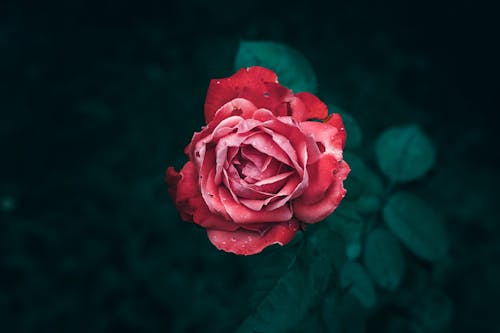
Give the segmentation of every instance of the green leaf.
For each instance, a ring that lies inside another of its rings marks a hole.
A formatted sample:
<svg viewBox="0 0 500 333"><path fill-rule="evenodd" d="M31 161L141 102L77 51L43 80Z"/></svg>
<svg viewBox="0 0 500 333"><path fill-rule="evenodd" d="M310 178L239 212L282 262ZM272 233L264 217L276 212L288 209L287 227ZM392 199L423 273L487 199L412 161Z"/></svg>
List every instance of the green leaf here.
<svg viewBox="0 0 500 333"><path fill-rule="evenodd" d="M330 113L338 113L341 115L345 129L347 134L346 147L348 149L356 149L360 147L362 142L362 133L361 128L356 120L352 115L341 108L334 105L329 105L328 109Z"/></svg>
<svg viewBox="0 0 500 333"><path fill-rule="evenodd" d="M355 154L348 152L344 152L344 159L349 165L351 169L349 176L344 183L344 185L347 189L346 200L356 200L363 196L380 197L384 194L384 187L382 181L379 176L364 163L362 159Z"/></svg>
<svg viewBox="0 0 500 333"><path fill-rule="evenodd" d="M327 332L342 332L342 321L339 315L339 307L338 300L334 292L329 292L331 293L326 294L323 301L321 309L321 317L324 324Z"/></svg>
<svg viewBox="0 0 500 333"><path fill-rule="evenodd" d="M392 195L388 200L383 209L383 218L388 227L401 241L409 250L422 259L430 261L435 261L443 259L447 254L449 242L448 235L442 220L435 210L424 201L411 193L405 192L399 192Z"/></svg>
<svg viewBox="0 0 500 333"><path fill-rule="evenodd" d="M355 202L358 207L359 212L362 214L368 215L376 213L380 208L382 203L382 199L378 196L372 195L363 195L355 201Z"/></svg>
<svg viewBox="0 0 500 333"><path fill-rule="evenodd" d="M364 263L368 271L376 284L383 288L390 290L396 290L400 285L405 271L406 265L405 258L398 241L390 232L383 228L378 228L369 233L366 238L364 257Z"/></svg>
<svg viewBox="0 0 500 333"><path fill-rule="evenodd" d="M333 231L337 233L345 240L346 246L346 254L349 259L355 259L360 256L362 249L361 239L363 230L365 225L364 221L358 213L355 204L348 202L342 202L338 208L329 216L326 219L328 227Z"/></svg>
<svg viewBox="0 0 500 333"><path fill-rule="evenodd" d="M390 128L382 133L376 142L375 147L376 157L381 170L388 178L394 181L405 182L414 180L420 178L432 168L435 162L435 151L431 142L418 126L413 125L403 126Z"/></svg>
<svg viewBox="0 0 500 333"><path fill-rule="evenodd" d="M310 92L314 94L317 92L317 80L313 68L304 56L298 51L280 43L265 41L241 41L237 53L235 61L235 69L238 70L241 68L253 66L262 66L270 69L276 72L280 83L286 86L296 92Z"/></svg>
<svg viewBox="0 0 500 333"><path fill-rule="evenodd" d="M274 277L274 281L267 290L261 293L263 296L254 313L247 317L237 331L238 333L255 332L267 332L280 333L289 332L301 322L311 307L325 291L330 281L333 264L332 258L336 256L336 248L343 247L343 243L341 239L327 229L317 230L312 236L317 235L321 237L306 238L303 240L291 261L287 263L287 269L280 275Z"/></svg>
<svg viewBox="0 0 500 333"><path fill-rule="evenodd" d="M271 248L265 251L259 256L250 257L251 266L255 268L252 275L252 278L254 282L253 291L249 300L251 305L256 308L269 292L276 284L279 279L287 273L288 267L295 259L295 251L297 250L297 246L289 246L287 247Z"/></svg>
<svg viewBox="0 0 500 333"><path fill-rule="evenodd" d="M376 293L372 282L369 276L363 267L363 266L356 262L350 261L345 263L340 272L340 284L342 288L348 288L350 294L357 298L360 303L366 308L370 308L374 306L376 302Z"/></svg>

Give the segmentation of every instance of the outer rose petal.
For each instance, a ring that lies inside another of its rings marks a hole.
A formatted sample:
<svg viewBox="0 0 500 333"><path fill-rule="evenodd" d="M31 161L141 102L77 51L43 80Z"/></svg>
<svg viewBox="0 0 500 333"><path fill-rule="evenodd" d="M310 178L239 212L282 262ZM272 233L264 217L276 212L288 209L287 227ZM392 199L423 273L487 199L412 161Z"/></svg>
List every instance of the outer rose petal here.
<svg viewBox="0 0 500 333"><path fill-rule="evenodd" d="M335 172L338 166L338 162L333 155L327 154L323 154L323 155L318 162L308 166L309 177L309 185L301 196L296 200L309 204L322 200L325 196L329 188L335 181Z"/></svg>
<svg viewBox="0 0 500 333"><path fill-rule="evenodd" d="M339 137L342 143L342 149L344 148L346 140L346 134L343 122L340 115L336 113L329 115L329 117L323 122L338 129L339 133Z"/></svg>
<svg viewBox="0 0 500 333"><path fill-rule="evenodd" d="M187 222L193 222L205 228L216 228L224 230L235 230L239 227L232 222L228 221L222 217L210 212L200 193L197 181L197 173L194 164L188 161L178 174L172 167L167 168L166 181L170 188L169 192L183 220Z"/></svg>
<svg viewBox="0 0 500 333"><path fill-rule="evenodd" d="M310 121L300 123L301 130L306 134L310 135L315 142L321 143L324 149L323 153L330 154L334 155L338 161L342 160L344 143L345 143L345 130L341 131L335 127L329 125L324 123Z"/></svg>
<svg viewBox="0 0 500 333"><path fill-rule="evenodd" d="M322 200L314 203L308 204L299 198L293 202L294 217L306 223L314 223L322 220L333 212L339 204L345 195L346 191L343 186L343 182L346 178L350 170L350 169L346 162L341 161L335 174L336 178L334 182L327 192Z"/></svg>
<svg viewBox="0 0 500 333"><path fill-rule="evenodd" d="M272 227L261 235L259 232L252 231L243 229L239 229L235 231L223 231L211 229L207 230L208 237L214 246L221 250L239 255L251 255L259 253L266 247L274 244L285 245L293 239L299 228L299 224L295 219L287 222L272 224Z"/></svg>
<svg viewBox="0 0 500 333"><path fill-rule="evenodd" d="M174 202L183 220L188 222L192 222L192 211L189 207L188 202L189 198L182 199L182 194L178 200L177 192L178 184L182 177L181 174L176 172L174 168L171 165L166 172L166 176L165 180L169 188L168 192L170 196Z"/></svg>
<svg viewBox="0 0 500 333"><path fill-rule="evenodd" d="M227 78L211 80L207 93L204 109L206 124L213 120L215 114L219 108L228 102L236 98L243 98L250 101L259 108L265 108L274 111L281 103L289 101L293 99L293 95L289 89L278 84L277 77L273 71L259 66L255 66L241 69L233 75Z"/></svg>
<svg viewBox="0 0 500 333"><path fill-rule="evenodd" d="M294 95L298 98L304 103L305 107L305 112L302 118L297 121L303 121L311 119L321 119L319 120L325 119L328 115L328 109L325 103L322 102L319 98L312 94L307 92L302 92Z"/></svg>

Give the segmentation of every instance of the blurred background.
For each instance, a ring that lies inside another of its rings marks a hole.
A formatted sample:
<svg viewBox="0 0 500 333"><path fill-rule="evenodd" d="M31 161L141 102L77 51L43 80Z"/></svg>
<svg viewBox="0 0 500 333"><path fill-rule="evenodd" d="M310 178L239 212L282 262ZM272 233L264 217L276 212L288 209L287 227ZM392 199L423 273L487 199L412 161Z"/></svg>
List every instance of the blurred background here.
<svg viewBox="0 0 500 333"><path fill-rule="evenodd" d="M420 193L444 214L452 237L451 255L454 260L444 286L455 306L448 332L498 332L498 300L500 296L500 224L496 202L500 185L497 119L498 84L495 69L498 57L489 46L497 42L493 11L476 2L444 1L390 2L360 6L350 3L302 1L134 1L18 1L0 3L0 129L2 160L0 164L0 332L232 332L251 310L247 300L252 292L251 260L218 251L208 242L204 231L181 221L168 197L163 174L168 165L182 166L185 160L182 152L193 132L203 125L202 108L209 79L231 75L239 40L270 40L284 43L302 52L317 71L320 98L344 108L354 115L363 129L365 156L371 157L375 137L387 126L418 122L437 147L437 166L420 186ZM376 319L368 322L366 332L385 331Z"/></svg>

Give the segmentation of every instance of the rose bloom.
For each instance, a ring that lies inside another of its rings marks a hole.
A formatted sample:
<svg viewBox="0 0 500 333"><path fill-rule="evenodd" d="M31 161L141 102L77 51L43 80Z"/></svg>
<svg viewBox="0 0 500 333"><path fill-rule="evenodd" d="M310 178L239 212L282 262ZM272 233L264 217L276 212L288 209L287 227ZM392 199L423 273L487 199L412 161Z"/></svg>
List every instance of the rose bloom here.
<svg viewBox="0 0 500 333"><path fill-rule="evenodd" d="M294 94L287 88L279 84L275 72L262 67L248 67L240 70L229 78L212 80L208 89L204 110L206 124L201 131L195 133L185 151L189 160L178 173L171 167L167 168L166 179L170 194L183 220L194 223L206 229L209 239L218 249L243 255L260 253L265 247L275 244L283 245L291 241L299 229L322 220L334 211L347 192L342 185L350 170L343 158L343 150L346 134L339 114L328 115L327 106L315 96L306 92Z"/></svg>

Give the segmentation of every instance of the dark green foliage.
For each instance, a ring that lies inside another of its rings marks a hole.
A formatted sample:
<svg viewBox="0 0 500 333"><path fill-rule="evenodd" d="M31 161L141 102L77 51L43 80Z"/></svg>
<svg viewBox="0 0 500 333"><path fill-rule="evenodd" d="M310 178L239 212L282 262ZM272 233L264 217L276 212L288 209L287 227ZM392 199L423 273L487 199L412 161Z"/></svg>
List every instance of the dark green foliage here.
<svg viewBox="0 0 500 333"><path fill-rule="evenodd" d="M378 175L366 165L360 157L355 154L349 152L345 152L344 157L351 169L351 172L348 178L345 182L345 187L347 190L346 200L355 202L357 211L365 214L369 214L377 211L380 206L383 194L384 194L384 187L382 181Z"/></svg>
<svg viewBox="0 0 500 333"><path fill-rule="evenodd" d="M435 151L431 142L418 126L413 125L408 126L394 127L384 131L377 140L375 149L377 160L381 169L385 176L394 181L404 182L414 180L421 177L431 169L435 162Z"/></svg>
<svg viewBox="0 0 500 333"><path fill-rule="evenodd" d="M349 202L343 202L337 209L334 214L330 215L326 220L330 229L342 236L346 243L346 254L348 258L353 259L357 258L360 254L362 249L362 243L361 245L363 231L365 227L365 223L363 219L358 213L356 205Z"/></svg>
<svg viewBox="0 0 500 333"><path fill-rule="evenodd" d="M423 326L433 332L441 330L447 326L451 320L453 313L453 306L452 302L443 290L435 288L426 290L418 299L412 307L410 311L415 320Z"/></svg>
<svg viewBox="0 0 500 333"><path fill-rule="evenodd" d="M406 266L406 258L396 236L417 256L433 261L443 258L448 245L444 229L436 214L413 195L400 192L387 198L396 182L410 181L422 176L434 165L435 155L433 146L416 125L388 129L379 138L375 146L375 154L381 170L392 181L388 189L377 174L357 155L346 151L343 156L350 166L351 172L345 183L348 195L331 216L326 219L328 228L314 228L292 246L269 253L259 261L253 298L260 300L255 308L255 312L245 319L237 332L298 332L302 330L325 331L361 332L365 330L366 310L391 301L386 294L379 302L373 281L383 289L394 292L402 285ZM241 42L236 60L236 68L245 63L262 65L276 70L296 63L293 82L310 82L309 74L302 70L299 54L280 44L267 42ZM362 136L360 127L352 116L337 107L330 107L330 111L342 114L348 137L346 149L360 149ZM387 326L388 331L405 328L410 331L417 331L421 328L420 319L395 318L395 323ZM381 207L384 200L383 218L395 236L385 228L372 229L378 221ZM427 313L416 306L412 311L431 323ZM335 241L332 235L339 235L344 242ZM354 260L362 256L365 267ZM418 294L405 290L415 300ZM341 266L344 254L349 260ZM332 253L336 253L338 258L328 257ZM447 311L439 318L447 316ZM438 329L446 327L443 323ZM334 243L335 251L330 248ZM324 297L317 297L325 292ZM319 309L319 314L312 309Z"/></svg>
<svg viewBox="0 0 500 333"><path fill-rule="evenodd" d="M393 290L397 289L400 285L406 268L406 264L404 255L397 239L389 232L384 228L379 228L370 232L366 237L363 261L368 271L376 284L381 287L386 289Z"/></svg>
<svg viewBox="0 0 500 333"><path fill-rule="evenodd" d="M371 279L362 265L353 261L347 261L340 271L340 286L343 288L348 289L348 293L353 295L364 307L369 308L373 307L376 302L376 293Z"/></svg>
<svg viewBox="0 0 500 333"><path fill-rule="evenodd" d="M279 249L276 253L268 254L259 269L264 271L263 282L259 281L261 272L257 272L255 292L259 295L260 301L255 308L255 312L243 321L237 332L243 333L250 332L289 332L299 325L312 308L318 303L330 283L332 271L342 258L343 242L338 236L325 230L318 229L315 233L303 238L291 254L289 249Z"/></svg>
<svg viewBox="0 0 500 333"><path fill-rule="evenodd" d="M347 135L346 145L345 148L351 150L355 150L360 148L362 143L362 131L356 119L349 113L337 106L329 105L328 110L329 108L329 113L339 113L342 117L343 122Z"/></svg>
<svg viewBox="0 0 500 333"><path fill-rule="evenodd" d="M268 41L241 41L237 52L234 66L236 70L243 68L257 65L266 67L271 69L277 73L279 82L295 92L306 92L317 93L317 82L315 73L311 65L301 53L284 44Z"/></svg>
<svg viewBox="0 0 500 333"><path fill-rule="evenodd" d="M399 192L392 195L387 202L383 209L383 214L384 220L391 231L417 256L423 259L431 261L435 261L443 259L447 255L449 244L449 240L447 231L440 216L424 201L411 193L405 192Z"/></svg>

